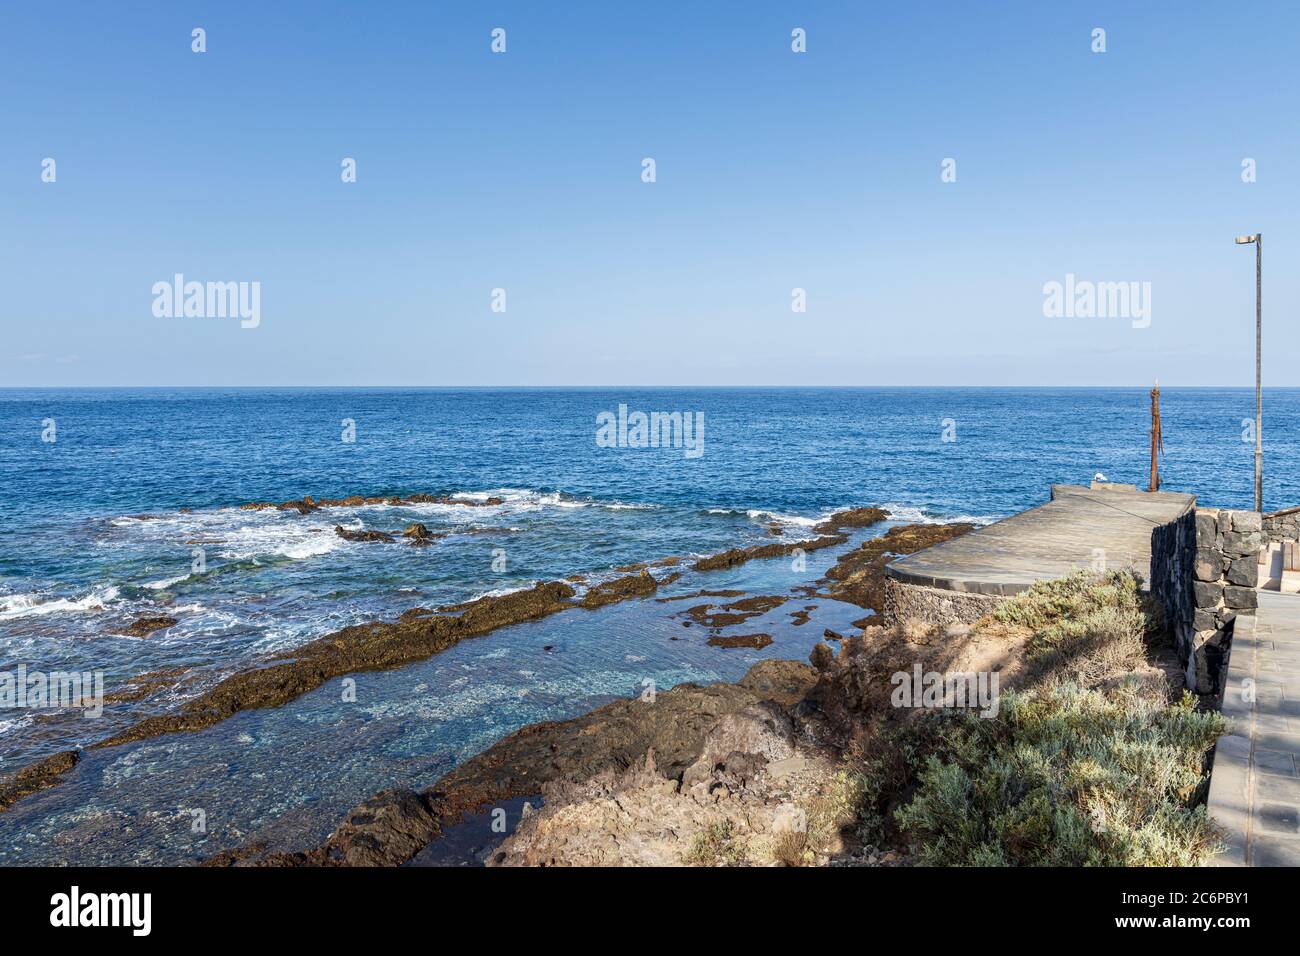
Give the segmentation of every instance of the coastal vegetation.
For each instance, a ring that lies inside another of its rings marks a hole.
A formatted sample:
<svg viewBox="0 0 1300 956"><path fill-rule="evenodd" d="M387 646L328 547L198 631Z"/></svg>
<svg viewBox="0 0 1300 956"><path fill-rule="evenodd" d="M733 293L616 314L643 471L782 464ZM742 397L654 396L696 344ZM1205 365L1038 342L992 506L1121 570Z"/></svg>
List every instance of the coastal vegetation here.
<svg viewBox="0 0 1300 956"><path fill-rule="evenodd" d="M543 787L547 804L502 845L495 865L680 864L703 866L774 865L938 865L1167 866L1204 864L1218 844L1204 811L1207 754L1227 727L1219 714L1197 710L1195 697L1181 692L1160 620L1132 573L1079 574L1038 584L970 627L942 628L917 620L844 638L838 654L823 643L812 656L816 679L796 705L751 704L722 718L703 738L697 759L681 773L641 768ZM1008 687L995 711L890 706L889 674L917 660L927 669L969 672L996 666Z"/></svg>
<svg viewBox="0 0 1300 956"><path fill-rule="evenodd" d="M1079 574L1040 584L996 609L981 626L1025 641L1019 686L1004 694L997 717L986 720L970 712L930 712L875 737L870 757L850 764L865 782L859 822L865 839L893 838L923 865L1199 865L1216 850L1216 839L1202 807L1207 781L1205 758L1226 727L1220 714L1198 711L1193 695L1176 692L1177 683L1159 663L1167 652L1158 618L1132 573Z"/></svg>

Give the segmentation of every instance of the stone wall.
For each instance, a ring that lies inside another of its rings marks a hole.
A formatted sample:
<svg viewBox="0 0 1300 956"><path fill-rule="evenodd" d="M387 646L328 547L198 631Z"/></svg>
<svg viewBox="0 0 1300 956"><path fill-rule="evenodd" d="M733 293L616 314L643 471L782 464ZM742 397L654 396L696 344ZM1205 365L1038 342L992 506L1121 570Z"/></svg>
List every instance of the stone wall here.
<svg viewBox="0 0 1300 956"><path fill-rule="evenodd" d="M1287 510L1267 515L1262 518L1262 529L1266 543L1271 543L1281 541L1300 541L1300 509L1287 509Z"/></svg>
<svg viewBox="0 0 1300 956"><path fill-rule="evenodd" d="M1258 560L1265 538L1259 513L1199 507L1174 522L1152 530L1151 592L1160 600L1190 688L1198 693L1218 693L1221 683L1221 666L1230 645L1234 620L1238 614L1253 614L1257 606Z"/></svg>
<svg viewBox="0 0 1300 956"><path fill-rule="evenodd" d="M948 624L957 623L972 624L1008 598L1006 597L954 591L902 582L886 576L882 619L885 624L897 623L909 618L924 620L936 624Z"/></svg>

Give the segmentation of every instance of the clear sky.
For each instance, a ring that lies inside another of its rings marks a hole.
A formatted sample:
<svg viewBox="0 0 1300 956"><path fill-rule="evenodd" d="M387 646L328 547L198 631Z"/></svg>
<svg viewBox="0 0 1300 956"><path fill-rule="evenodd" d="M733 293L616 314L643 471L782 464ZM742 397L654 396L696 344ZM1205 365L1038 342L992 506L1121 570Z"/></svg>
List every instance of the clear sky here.
<svg viewBox="0 0 1300 956"><path fill-rule="evenodd" d="M1079 384L1253 385L1253 252L1233 235L1264 232L1265 384L1300 385L1300 267L1300 3L826 2L92 3L0 6L0 386L54 385ZM248 330L232 319L154 317L152 286L178 273L190 280L260 282L260 326ZM1082 280L1151 282L1151 320L1045 317L1043 285L1072 273ZM344 156L357 160L357 183L340 181ZM206 29L207 53L192 53L192 28ZM793 28L806 29L807 53L791 52ZM791 289L806 289L807 312L791 311ZM489 49L494 27L506 29L506 53ZM492 289L506 289L506 312L491 311ZM956 182L941 182L943 159L956 159ZM655 159L657 182L642 182L644 157ZM1244 158L1256 160L1257 182L1242 182ZM1106 53L1092 52L1095 27L1106 29ZM56 160L56 182L41 182L45 157Z"/></svg>

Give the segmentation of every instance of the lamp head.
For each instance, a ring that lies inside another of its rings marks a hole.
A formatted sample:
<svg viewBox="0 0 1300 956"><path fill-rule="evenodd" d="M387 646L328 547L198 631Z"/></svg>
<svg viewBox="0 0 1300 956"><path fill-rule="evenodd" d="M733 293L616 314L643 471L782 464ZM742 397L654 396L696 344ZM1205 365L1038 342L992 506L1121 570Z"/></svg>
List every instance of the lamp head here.
<svg viewBox="0 0 1300 956"><path fill-rule="evenodd" d="M1239 236L1235 238L1235 244L1250 244L1256 242L1259 237L1257 234L1253 235Z"/></svg>

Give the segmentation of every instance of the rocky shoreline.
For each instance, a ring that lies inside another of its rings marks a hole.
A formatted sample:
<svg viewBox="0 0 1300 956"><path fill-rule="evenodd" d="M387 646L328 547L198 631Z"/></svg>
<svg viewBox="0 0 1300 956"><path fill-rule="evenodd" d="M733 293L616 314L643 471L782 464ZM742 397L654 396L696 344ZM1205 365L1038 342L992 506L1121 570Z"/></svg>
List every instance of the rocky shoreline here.
<svg viewBox="0 0 1300 956"><path fill-rule="evenodd" d="M80 760L80 755L77 750L59 752L37 761L21 769L14 774L0 781L0 811L4 811L24 797L56 785L66 773L74 768Z"/></svg>
<svg viewBox="0 0 1300 956"><path fill-rule="evenodd" d="M425 493L416 493L408 496L364 496L356 495L334 499L317 499L310 496L278 503L270 502L252 502L239 505L240 509L256 511L267 510L296 511L300 514L307 514L327 508L346 507L357 507L371 505L405 506L424 504L452 505L468 507L488 507L504 504L504 499L493 496L481 500L432 495Z"/></svg>
<svg viewBox="0 0 1300 956"><path fill-rule="evenodd" d="M579 600L573 585L584 577L543 583L525 590L435 609L411 608L395 621L354 625L268 659L266 665L232 674L173 713L150 716L90 747L103 748L169 734L202 730L245 710L280 706L345 674L395 668L426 659L465 639L483 636L503 626L539 619L572 608L594 609L625 600L648 597L680 576L677 572L656 579L648 569L670 567L682 561L676 557L620 569L636 572L591 586ZM841 529L865 527L888 517L881 509L861 508L838 513L816 527L819 537L804 542L784 542L730 550L695 561L692 567L700 571L733 567L751 560L789 555L797 549L814 550L847 542ZM54 785L76 762L77 750L35 762L0 783L0 812L28 793ZM429 502L479 505L488 504L419 495L403 498L302 499L279 504L258 503L242 506L251 510L270 508L306 513L322 508L372 503L396 504ZM692 607L685 613L710 626L727 626L779 605L789 597L757 597L736 601L709 614L707 606ZM859 603L857 588L834 582L881 571L884 563L871 561L869 568L845 556L836 564L853 570L838 577L834 569L822 583L830 585L830 596ZM713 639L714 646L762 647L771 642L769 634L753 634ZM908 536L894 535L893 541L900 549L942 533L920 531ZM439 806L461 812L463 801L455 800ZM425 537L417 530L406 535L417 543ZM946 526L907 526L925 529ZM875 549L872 559L885 553ZM719 592L734 597L740 592Z"/></svg>
<svg viewBox="0 0 1300 956"><path fill-rule="evenodd" d="M651 705L639 699L617 701L571 720L530 725L496 743L422 791L403 788L379 792L353 809L323 844L300 852L268 852L265 845L248 846L217 855L204 865L342 866L403 865L466 816L492 804L543 794L547 805L536 821L548 820L549 808L569 805L582 793L618 793L621 799L635 792L654 802L653 794L667 795L672 788L713 777L714 770L698 764L707 748L725 746L716 739L726 718L760 705L777 708L790 720L809 726L808 713L832 713L842 723L848 719L843 710L819 703L817 670L801 662L772 660L756 664L740 682L707 685L684 684L657 695ZM839 598L867 607L883 593L884 556L965 533L972 525L926 525L897 527L889 546L871 546L873 538L841 559L822 582ZM782 784L813 789L824 782L833 752L847 741L827 729L823 718L816 734L827 739L830 751L804 749ZM720 614L710 613L708 605L696 605L681 613L701 621L731 624L780 605L789 598L757 596L723 605ZM705 596L736 597L739 591L704 591L660 600L677 601ZM814 654L814 664L829 673L835 656L824 643L825 654ZM513 857L508 849L499 863L540 861L536 853ZM860 653L857 642L842 639L842 657ZM766 635L741 635L747 646L761 646ZM723 759L720 775L740 770ZM750 713L741 723L767 720ZM839 691L821 698L843 698ZM768 806L770 793L759 802Z"/></svg>
<svg viewBox="0 0 1300 956"><path fill-rule="evenodd" d="M177 732L190 732L211 726L241 711L279 706L347 673L390 669L426 659L465 639L483 636L501 627L538 619L572 608L597 609L623 600L651 596L659 587L678 579L676 572L657 580L645 567L635 573L591 586L580 600L574 601L577 592L568 581L547 582L524 590L435 609L412 608L394 622L374 622L348 627L271 658L267 666L236 672L174 713L147 718L121 732L91 746L101 748ZM694 568L702 570L733 566L759 558L784 555L801 546L800 542L731 550L696 562ZM308 503L312 507L328 507L354 499L315 502L310 497L281 505L244 506L289 508ZM861 521L866 510L885 516L879 509L857 509L834 516L829 520ZM807 550L847 541L847 537L821 538L801 544ZM680 559L668 558L655 563L660 566L675 564ZM402 502L426 500L432 496L414 496Z"/></svg>
<svg viewBox="0 0 1300 956"><path fill-rule="evenodd" d="M1224 728L1216 714L1197 715L1179 695L1180 675L1132 576L1080 574L1040 585L973 626L907 621L841 638L839 650L818 643L808 664L771 660L756 665L737 684L683 685L654 699L618 701L573 720L525 727L422 791L388 790L361 804L324 844L302 853L263 854L255 846L212 859L210 865L397 865L432 849L430 843L467 813L527 796L540 797L541 809L525 804L512 831L474 853L487 866L790 866L1013 865L1101 859L1126 865L1150 865L1175 858L1192 865L1213 852L1213 836L1194 809L1205 749ZM913 670L947 674L999 673L1010 717L974 712L956 701L923 708L894 701L896 676ZM1118 812L1115 820L1098 820L1092 806L1099 787ZM949 788L944 782L969 772L987 775L983 787ZM1143 828L1159 828L1163 844L1133 838ZM1191 783L1171 789L1172 760ZM1139 739L1146 757L1135 764L1131 753ZM970 754L985 758L968 767Z"/></svg>
<svg viewBox="0 0 1300 956"><path fill-rule="evenodd" d="M810 666L795 661L765 661L755 665L740 682L707 685L682 684L656 695L652 704L639 698L615 701L572 720L528 725L451 771L426 791L397 788L378 793L356 807L323 844L303 852L266 854L264 845L246 847L213 856L205 865L344 866L401 865L469 812L515 797L536 795L549 782L566 777L587 778L605 771L627 769L653 749L658 766L669 773L683 773L700 758L707 735L721 718L767 699L796 704L815 683Z"/></svg>

